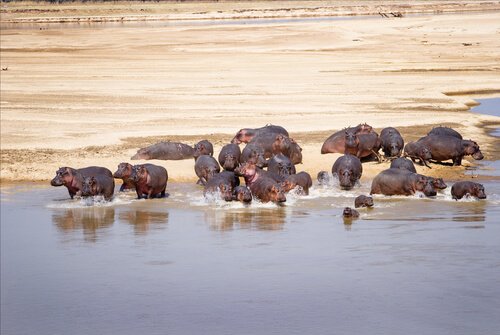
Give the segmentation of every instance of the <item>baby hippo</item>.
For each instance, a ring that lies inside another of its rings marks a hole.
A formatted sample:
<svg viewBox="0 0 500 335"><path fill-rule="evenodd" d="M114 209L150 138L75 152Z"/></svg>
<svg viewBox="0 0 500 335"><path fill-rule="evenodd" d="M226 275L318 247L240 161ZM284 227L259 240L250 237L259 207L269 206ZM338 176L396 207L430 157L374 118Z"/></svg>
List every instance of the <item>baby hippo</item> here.
<svg viewBox="0 0 500 335"><path fill-rule="evenodd" d="M369 196L361 195L355 199L355 208L364 207L373 207L373 198Z"/></svg>
<svg viewBox="0 0 500 335"><path fill-rule="evenodd" d="M135 190L135 186L134 182L131 177L132 175L132 171L133 167L130 163L123 162L118 165L118 169L114 172L113 177L122 179L123 182L120 188L120 191L131 190Z"/></svg>
<svg viewBox="0 0 500 335"><path fill-rule="evenodd" d="M98 175L94 176L88 176L84 178L82 190L82 197L99 196L103 196L105 200L109 201L113 198L115 184L113 178L105 175Z"/></svg>
<svg viewBox="0 0 500 335"><path fill-rule="evenodd" d="M139 199L143 198L149 199L159 197L165 197L168 178L168 174L166 169L164 167L151 164L143 164L141 165L136 165L133 167L132 178L134 181L136 188L136 192Z"/></svg>
<svg viewBox="0 0 500 335"><path fill-rule="evenodd" d="M298 186L300 187L299 194L304 195L309 195L309 189L312 185L312 179L310 175L306 172L299 172L301 173L289 175L281 184L285 192L288 192Z"/></svg>
<svg viewBox="0 0 500 335"><path fill-rule="evenodd" d="M218 157L218 160L222 168L227 171L233 171L239 165L240 161L241 151L238 145L234 144L227 144L222 148L220 153Z"/></svg>
<svg viewBox="0 0 500 335"><path fill-rule="evenodd" d="M432 155L430 150L429 147L422 143L418 142L410 142L405 145L404 150L404 155L411 158L411 159L414 163L417 159L419 160L421 165L424 165L429 168L431 167L426 163L431 159L432 159Z"/></svg>
<svg viewBox="0 0 500 335"><path fill-rule="evenodd" d="M399 157L403 149L404 145L404 141L401 135L397 129L392 127L388 127L383 129L382 130L380 136L381 146L384 153L386 157Z"/></svg>
<svg viewBox="0 0 500 335"><path fill-rule="evenodd" d="M343 211L343 214L344 224L348 224L346 225L352 224L352 220L355 220L359 218L359 212L356 210L349 207L345 207Z"/></svg>
<svg viewBox="0 0 500 335"><path fill-rule="evenodd" d="M479 199L486 199L485 189L483 185L475 182L467 181L461 181L454 184L451 189L452 198L456 200L461 199L465 196L469 195L470 196L475 197Z"/></svg>
<svg viewBox="0 0 500 335"><path fill-rule="evenodd" d="M252 200L252 196L251 192L249 188L245 186L238 186L233 189L233 195L232 200L235 201L239 201L245 203L250 203Z"/></svg>

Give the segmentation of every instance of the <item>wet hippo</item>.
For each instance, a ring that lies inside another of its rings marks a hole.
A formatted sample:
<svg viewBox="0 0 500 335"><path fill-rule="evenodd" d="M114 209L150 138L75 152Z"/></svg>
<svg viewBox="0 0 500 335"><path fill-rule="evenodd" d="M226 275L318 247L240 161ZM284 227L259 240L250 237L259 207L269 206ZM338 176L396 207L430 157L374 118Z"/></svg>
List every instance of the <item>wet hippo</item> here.
<svg viewBox="0 0 500 335"><path fill-rule="evenodd" d="M214 156L213 155L214 152L212 143L207 140L202 140L194 145L194 149L193 156L195 160L202 155Z"/></svg>
<svg viewBox="0 0 500 335"><path fill-rule="evenodd" d="M346 219L354 219L359 217L359 212L356 210L349 207L345 207L343 211L343 217Z"/></svg>
<svg viewBox="0 0 500 335"><path fill-rule="evenodd" d="M286 201L285 193L281 185L269 177L261 176L255 181L251 183L249 187L253 195L262 202L272 202L281 203Z"/></svg>
<svg viewBox="0 0 500 335"><path fill-rule="evenodd" d="M243 150L240 159L241 163L245 163L250 160L255 161L256 165L261 168L267 166L268 164L264 156L264 149L261 147L257 145L250 143L248 143Z"/></svg>
<svg viewBox="0 0 500 335"><path fill-rule="evenodd" d="M319 171L317 175L317 180L319 185L328 185L331 183L332 177L327 171Z"/></svg>
<svg viewBox="0 0 500 335"><path fill-rule="evenodd" d="M447 186L443 179L444 178L439 178L427 177L432 185L436 190L442 190L447 188Z"/></svg>
<svg viewBox="0 0 500 335"><path fill-rule="evenodd" d="M483 185L475 182L467 181L459 181L452 186L451 191L452 198L456 200L461 199L465 196L475 197L479 199L486 199L485 189Z"/></svg>
<svg viewBox="0 0 500 335"><path fill-rule="evenodd" d="M340 187L345 190L349 190L353 188L356 183L357 183L361 177L363 169L360 159L354 155L346 154L346 155L339 157L335 162L332 167L332 173L334 177L337 176L339 180Z"/></svg>
<svg viewBox="0 0 500 335"><path fill-rule="evenodd" d="M301 164L302 162L302 149L294 139L290 138L290 144L288 149L284 154L288 157L289 157L293 164Z"/></svg>
<svg viewBox="0 0 500 335"><path fill-rule="evenodd" d="M296 173L296 170L294 165L290 159L288 157L281 153L278 154L273 156L268 162L268 171L271 172L275 173L281 176L286 178L288 176Z"/></svg>
<svg viewBox="0 0 500 335"><path fill-rule="evenodd" d="M113 179L115 178L104 175L97 175L93 176L85 176L82 187L82 197L99 196L103 196L105 200L109 201L113 198L115 184Z"/></svg>
<svg viewBox="0 0 500 335"><path fill-rule="evenodd" d="M415 167L412 161L409 159L403 157L399 157L399 158L392 160L390 167L391 168L395 168L404 169L409 171L415 173L417 172Z"/></svg>
<svg viewBox="0 0 500 335"><path fill-rule="evenodd" d="M424 165L429 168L431 167L427 163L432 157L431 152L428 146L423 143L419 142L410 142L405 145L404 150L404 154L406 157L410 157L414 163L418 159L421 165Z"/></svg>
<svg viewBox="0 0 500 335"><path fill-rule="evenodd" d="M376 155L378 159L378 151L380 150L381 144L380 139L377 133L373 131L369 133L365 133L355 134L345 131L345 153L353 155L359 158L364 158L369 156Z"/></svg>
<svg viewBox="0 0 500 335"><path fill-rule="evenodd" d="M480 150L479 145L475 142L471 140L461 140L453 136L439 135L428 135L418 140L418 142L428 147L430 151L433 160L440 162L452 159L454 166L460 166L464 156L470 156L477 160L482 160L484 157Z"/></svg>
<svg viewBox="0 0 500 335"><path fill-rule="evenodd" d="M381 130L380 136L380 140L381 146L383 152L386 157L399 157L401 154L404 147L404 141L401 135L397 129L392 127L387 127Z"/></svg>
<svg viewBox="0 0 500 335"><path fill-rule="evenodd" d="M233 189L233 198L232 196L233 201L239 201L245 203L250 203L252 200L252 194L249 188L245 186L238 186Z"/></svg>
<svg viewBox="0 0 500 335"><path fill-rule="evenodd" d="M138 150L136 154L130 158L133 160L137 160L141 159L146 160L156 159L163 160L181 160L188 159L193 157L194 151L193 147L183 143L175 142L171 142L160 142L144 148Z"/></svg>
<svg viewBox="0 0 500 335"><path fill-rule="evenodd" d="M285 180L280 184L285 192L288 192L298 186L299 188L299 194L304 195L309 195L309 189L312 185L312 179L310 175L306 172L299 172L301 173L294 174L287 176Z"/></svg>
<svg viewBox="0 0 500 335"><path fill-rule="evenodd" d="M135 184L131 177L132 173L133 165L130 164L125 162L123 162L118 165L117 171L114 172L113 177L116 178L122 179L123 182L120 188L120 191L131 190L135 190Z"/></svg>
<svg viewBox="0 0 500 335"><path fill-rule="evenodd" d="M135 184L138 199L144 198L148 199L161 197L165 197L168 178L167 170L164 167L152 164L142 164L133 166L132 178Z"/></svg>
<svg viewBox="0 0 500 335"><path fill-rule="evenodd" d="M112 177L112 173L109 169L102 167L95 166L91 166L86 168L76 169L69 167L61 167L56 171L56 175L51 181L51 186L65 186L68 190L68 191L72 200L76 194L80 197L84 179L87 176L91 176L102 175Z"/></svg>
<svg viewBox="0 0 500 335"><path fill-rule="evenodd" d="M321 150L321 154L334 153L338 153L345 154L345 133L346 131L354 134L355 135L363 133L368 133L372 132L372 127L365 123L366 124L360 124L355 127L349 127L336 132L326 139L322 146Z"/></svg>
<svg viewBox="0 0 500 335"><path fill-rule="evenodd" d="M196 174L199 178L198 183L205 185L208 180L216 173L220 173L220 167L218 163L212 156L206 155L200 155L196 160L194 169Z"/></svg>
<svg viewBox="0 0 500 335"><path fill-rule="evenodd" d="M220 164L223 169L229 171L233 171L238 165L240 163L241 151L238 145L234 144L227 144L222 148L220 154L219 152L218 160Z"/></svg>
<svg viewBox="0 0 500 335"><path fill-rule="evenodd" d="M229 171L222 171L224 172L214 174L207 182L204 189L204 195L210 194L219 193L222 199L226 201L232 201L233 197L233 189L239 185L239 179L233 172Z"/></svg>
<svg viewBox="0 0 500 335"><path fill-rule="evenodd" d="M364 207L373 207L374 203L373 202L373 198L369 196L361 195L355 198L355 208Z"/></svg>
<svg viewBox="0 0 500 335"><path fill-rule="evenodd" d="M462 140L463 138L461 134L455 130L449 127L438 126L440 127L435 127L426 135L439 135L452 136Z"/></svg>
<svg viewBox="0 0 500 335"><path fill-rule="evenodd" d="M239 130L234 137L231 142L232 144L249 143L253 139L263 134L280 134L284 135L288 137L289 134L286 129L280 126L272 125L267 125L260 128L244 128Z"/></svg>
<svg viewBox="0 0 500 335"><path fill-rule="evenodd" d="M418 191L422 192L427 196L435 196L436 192L429 178L425 176L401 169L388 169L381 172L373 179L370 194L399 195L413 195Z"/></svg>

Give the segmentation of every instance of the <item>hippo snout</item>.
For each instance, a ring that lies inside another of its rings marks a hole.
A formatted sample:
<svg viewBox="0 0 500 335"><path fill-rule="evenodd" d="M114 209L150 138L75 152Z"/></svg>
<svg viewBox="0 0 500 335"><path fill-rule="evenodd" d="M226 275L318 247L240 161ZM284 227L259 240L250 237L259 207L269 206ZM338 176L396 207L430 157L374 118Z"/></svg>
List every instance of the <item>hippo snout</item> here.
<svg viewBox="0 0 500 335"><path fill-rule="evenodd" d="M475 152L472 156L475 160L482 160L484 157L481 151L479 150Z"/></svg>
<svg viewBox="0 0 500 335"><path fill-rule="evenodd" d="M52 187L53 186L62 186L63 184L62 180L60 178L56 177L52 179L50 183Z"/></svg>

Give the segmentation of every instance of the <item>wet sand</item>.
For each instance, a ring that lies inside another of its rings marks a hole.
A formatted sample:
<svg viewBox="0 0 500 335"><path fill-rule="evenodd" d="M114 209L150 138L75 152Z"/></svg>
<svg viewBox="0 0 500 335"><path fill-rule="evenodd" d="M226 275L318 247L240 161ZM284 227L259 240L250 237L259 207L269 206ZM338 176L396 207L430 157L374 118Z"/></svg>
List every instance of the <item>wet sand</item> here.
<svg viewBox="0 0 500 335"><path fill-rule="evenodd" d="M59 166L102 165L114 171L118 163L129 160L137 149L164 140L193 143L205 138L214 142L216 153L241 127L258 127L270 123L285 126L303 148L304 164L298 167L314 176L320 170L329 170L337 155L320 155L321 144L332 132L365 121L379 130L386 126L399 127L406 141L419 138L435 125L449 125L478 142L487 159L493 161L499 158L498 140L488 135L499 124L498 117L469 113L469 107L477 103L472 99L499 93L500 12L494 11L495 3L480 5L476 2L466 2L462 13L386 18L379 16L348 20L289 21L285 22L260 21L254 24L243 21L226 24L209 23L158 25L126 25L86 24L77 29L49 23L14 28L10 25L1 31L1 67L8 69L1 72L1 181L50 180ZM193 160L181 161L153 161L167 167L171 181L194 181ZM438 167L418 171L457 180L465 176L465 167ZM240 8L246 3L224 3L221 12L209 10L195 15L208 19ZM20 18L28 22L37 21L35 12L12 11L1 17L5 21ZM368 163L363 178L371 178L388 164ZM437 11L436 2L418 2L420 12ZM84 9L77 8L75 14L91 17ZM112 15L109 8L99 7L103 15ZM52 12L44 12L43 17L58 17ZM188 5L181 14L194 13ZM363 13L354 5L350 13Z"/></svg>

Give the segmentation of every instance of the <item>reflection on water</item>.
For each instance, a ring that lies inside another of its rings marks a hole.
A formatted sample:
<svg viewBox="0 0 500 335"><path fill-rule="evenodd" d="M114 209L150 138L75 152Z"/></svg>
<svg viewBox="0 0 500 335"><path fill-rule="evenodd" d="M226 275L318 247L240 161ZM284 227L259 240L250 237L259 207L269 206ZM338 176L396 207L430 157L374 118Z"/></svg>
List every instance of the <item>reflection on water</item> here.
<svg viewBox="0 0 500 335"><path fill-rule="evenodd" d="M211 230L227 231L235 229L246 229L269 230L282 230L287 219L287 212L286 208L277 206L276 208L272 209L248 210L240 211L242 210L227 210L205 211L205 219Z"/></svg>
<svg viewBox="0 0 500 335"><path fill-rule="evenodd" d="M59 209L52 214L52 220L58 229L60 231L64 234L72 234L76 231L82 231L83 233L84 240L88 242L96 242L103 233L104 229L113 225L115 218L115 209L111 207L90 207L86 208L79 208Z"/></svg>
<svg viewBox="0 0 500 335"><path fill-rule="evenodd" d="M149 230L154 229L162 229L166 227L168 223L169 216L169 212L157 212L145 210L127 210L119 213L119 219L120 221L128 223L134 227L134 233L137 235L142 235L147 234Z"/></svg>

